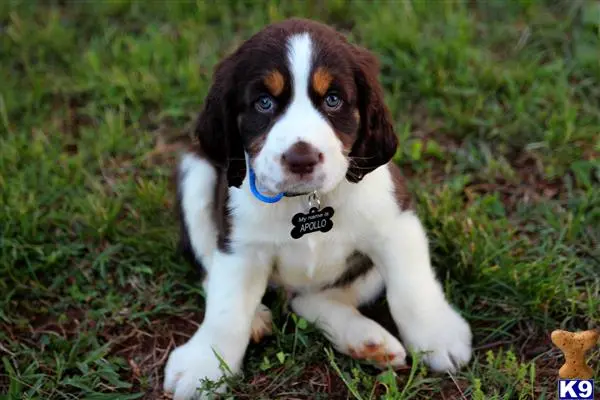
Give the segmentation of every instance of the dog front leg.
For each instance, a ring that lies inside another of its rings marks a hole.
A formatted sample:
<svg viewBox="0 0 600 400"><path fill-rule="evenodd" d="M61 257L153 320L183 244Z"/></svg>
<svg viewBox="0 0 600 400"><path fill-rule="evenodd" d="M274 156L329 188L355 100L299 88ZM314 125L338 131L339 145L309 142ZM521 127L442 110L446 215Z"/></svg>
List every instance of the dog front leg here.
<svg viewBox="0 0 600 400"><path fill-rule="evenodd" d="M469 325L447 302L440 284L436 278L431 265L426 234L417 216L412 211L402 213L379 226L376 240L371 243L373 259L384 277L388 303L392 315L406 346L414 351L423 352L423 360L433 371L454 371L464 365L470 360L472 335Z"/></svg>
<svg viewBox="0 0 600 400"><path fill-rule="evenodd" d="M238 254L228 254L217 252L206 281L206 308L205 317L200 327L188 342L174 350L169 357L165 370L164 389L168 392L174 392L174 400L185 400L199 397L202 398L202 394L197 392L197 388L201 386L201 380L206 379L213 381L220 379L228 371L222 369L219 358L223 360L231 372L235 373L239 372L250 337L254 315L266 288L269 270L254 257Z"/></svg>

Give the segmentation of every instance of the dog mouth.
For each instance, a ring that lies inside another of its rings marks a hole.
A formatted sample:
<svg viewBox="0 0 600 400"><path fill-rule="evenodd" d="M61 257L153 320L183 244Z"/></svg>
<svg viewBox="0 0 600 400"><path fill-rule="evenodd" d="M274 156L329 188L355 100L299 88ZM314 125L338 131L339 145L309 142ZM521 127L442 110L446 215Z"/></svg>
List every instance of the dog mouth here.
<svg viewBox="0 0 600 400"><path fill-rule="evenodd" d="M275 195L281 193L283 193L289 196L294 196L306 194L320 190L326 177L322 175L315 176L311 175L286 177L284 180L277 182L270 178L265 176L257 176L256 185L259 190L265 194Z"/></svg>
<svg viewBox="0 0 600 400"><path fill-rule="evenodd" d="M284 180L278 183L276 187L281 192L296 194L309 193L315 191L319 191L322 187L326 177L324 173L313 173L309 174L296 174L287 176Z"/></svg>
<svg viewBox="0 0 600 400"><path fill-rule="evenodd" d="M314 191L318 190L318 188L311 185L295 185L293 186L283 186L283 188L279 191L292 196L296 195L301 195L310 193Z"/></svg>

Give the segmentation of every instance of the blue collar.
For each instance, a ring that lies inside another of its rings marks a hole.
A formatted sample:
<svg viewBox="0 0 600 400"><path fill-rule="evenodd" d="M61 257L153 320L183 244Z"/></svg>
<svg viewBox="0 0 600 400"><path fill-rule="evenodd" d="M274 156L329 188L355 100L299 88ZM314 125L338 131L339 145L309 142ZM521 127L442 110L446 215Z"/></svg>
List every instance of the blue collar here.
<svg viewBox="0 0 600 400"><path fill-rule="evenodd" d="M272 197L261 194L258 190L256 186L256 178L254 170L251 168L249 168L249 177L250 189L253 195L259 200L266 203L276 203L280 201L284 197L284 193L282 192Z"/></svg>

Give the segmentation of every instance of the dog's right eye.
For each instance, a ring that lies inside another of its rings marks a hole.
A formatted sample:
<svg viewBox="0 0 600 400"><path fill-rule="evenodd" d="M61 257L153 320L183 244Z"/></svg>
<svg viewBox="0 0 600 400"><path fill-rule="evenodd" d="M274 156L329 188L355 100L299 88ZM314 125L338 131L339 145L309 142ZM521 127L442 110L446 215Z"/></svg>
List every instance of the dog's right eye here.
<svg viewBox="0 0 600 400"><path fill-rule="evenodd" d="M255 107L259 112L264 113L269 113L273 111L275 107L275 103L274 101L270 96L266 95L261 95L255 103Z"/></svg>

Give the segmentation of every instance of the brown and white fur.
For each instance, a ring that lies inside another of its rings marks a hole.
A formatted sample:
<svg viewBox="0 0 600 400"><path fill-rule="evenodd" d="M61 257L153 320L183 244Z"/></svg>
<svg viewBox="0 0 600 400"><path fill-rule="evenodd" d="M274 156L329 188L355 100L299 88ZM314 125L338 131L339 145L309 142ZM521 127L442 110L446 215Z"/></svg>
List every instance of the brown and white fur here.
<svg viewBox="0 0 600 400"><path fill-rule="evenodd" d="M312 21L293 19L270 25L250 39L217 66L215 76L196 128L197 146L182 157L179 167L179 200L182 222L182 246L190 258L205 269L206 310L204 320L190 341L173 351L166 366L164 388L178 399L194 398L201 379L218 380L223 374L215 351L234 373L239 371L251 336L258 337L270 329L270 312L260 301L269 283L281 285L294 295L290 303L293 311L320 327L338 350L351 356L395 367L405 364L406 348L425 352L424 361L434 371L454 371L468 362L471 356L471 332L468 324L448 303L431 266L426 234L410 203L401 174L391 160L398 144L378 79L378 64L371 52L347 42L343 36L327 26ZM307 211L307 193L318 190L322 205L334 208L333 229L326 233L315 232L294 240L290 235L292 216ZM373 301L384 292L403 344L379 324L358 312L358 307ZM260 192L271 195L281 192L289 194L278 203L265 204L250 194L247 165L254 169Z"/></svg>

